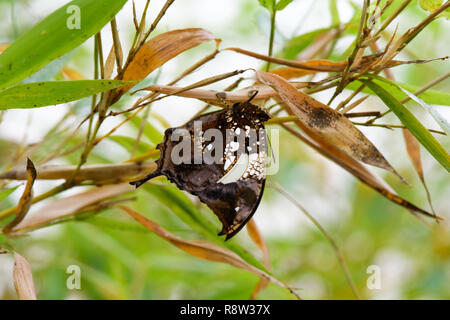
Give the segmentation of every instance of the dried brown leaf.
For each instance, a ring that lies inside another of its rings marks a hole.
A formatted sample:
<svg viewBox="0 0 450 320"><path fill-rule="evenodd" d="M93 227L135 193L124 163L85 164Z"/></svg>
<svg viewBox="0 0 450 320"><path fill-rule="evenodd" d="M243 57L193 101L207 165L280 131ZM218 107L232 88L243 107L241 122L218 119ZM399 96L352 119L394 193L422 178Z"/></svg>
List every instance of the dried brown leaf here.
<svg viewBox="0 0 450 320"><path fill-rule="evenodd" d="M3 228L3 232L6 234L10 232L13 228L23 220L28 212L31 206L33 198L33 186L36 179L36 171L33 163L28 157L27 162L26 170L27 178L27 182L23 193L19 201L17 209L17 213L14 219L7 225Z"/></svg>
<svg viewBox="0 0 450 320"><path fill-rule="evenodd" d="M147 174L156 169L156 165L153 161L143 162L124 163L101 165L87 165L82 167L73 180L79 182L88 180L100 183L126 181L130 180L135 177ZM42 166L37 169L37 180L43 180L69 179L77 166L59 166L53 165L51 166ZM22 180L27 179L27 172L21 168L16 170L13 170L0 175L0 179L9 179Z"/></svg>
<svg viewBox="0 0 450 320"><path fill-rule="evenodd" d="M113 72L116 59L115 51L114 46L112 46L107 58L105 62L104 69L104 75L105 79L111 79L111 76Z"/></svg>
<svg viewBox="0 0 450 320"><path fill-rule="evenodd" d="M308 139L297 131L283 124L280 125L288 131L323 155L336 163L356 177L364 183L378 192L391 201L405 208L418 217L420 217L416 214L422 214L431 217L436 218L435 216L409 202L396 194L389 185L388 185L359 162L346 154L318 135L311 131L306 127L303 128L306 133L310 136L314 136L313 140ZM295 124L301 126L298 120Z"/></svg>
<svg viewBox="0 0 450 320"><path fill-rule="evenodd" d="M432 204L431 195L428 189L425 179L421 160L420 149L420 145L416 138L413 136L409 130L405 128L402 130L408 154L411 160L416 171L417 172L426 192L428 201L432 211L434 215L435 213Z"/></svg>
<svg viewBox="0 0 450 320"><path fill-rule="evenodd" d="M283 101L298 118L302 126L308 128L308 132L315 132L314 137L318 136L332 144L348 155L362 162L385 169L395 174L400 177L374 145L344 116L335 110L305 94L301 92L286 80L279 76L269 73L256 71L256 75L258 80L263 83L269 85L276 90Z"/></svg>
<svg viewBox="0 0 450 320"><path fill-rule="evenodd" d="M223 50L228 50L243 54L249 56L262 60L300 69L313 71L318 72L340 72L344 70L348 62L333 62L325 60L314 60L302 62L272 57L266 55L260 54L254 52L239 48L228 48ZM326 61L328 63L323 63Z"/></svg>
<svg viewBox="0 0 450 320"><path fill-rule="evenodd" d="M249 264L236 254L230 250L222 248L212 243L204 241L187 241L173 235L153 221L148 219L135 211L125 206L121 206L119 207L130 215L145 227L153 232L160 237L168 241L177 247L200 259L217 262L226 263L238 268L248 271L262 278L272 282L280 286L288 289L292 293L298 297L298 295L287 286L267 273Z"/></svg>
<svg viewBox="0 0 450 320"><path fill-rule="evenodd" d="M271 270L270 258L268 248L265 241L256 224L253 218L246 224L248 234L253 241L260 249L263 255L263 259L265 267L269 270ZM259 292L265 288L269 283L268 279L261 278L253 290L250 299L255 299Z"/></svg>
<svg viewBox="0 0 450 320"><path fill-rule="evenodd" d="M19 300L37 300L36 296L34 284L30 264L26 259L16 252L14 252L14 268L13 272L14 284Z"/></svg>
<svg viewBox="0 0 450 320"><path fill-rule="evenodd" d="M193 98L214 103L220 102L224 100L231 102L242 102L247 101L252 94L256 91L258 92L254 98L255 100L262 99L266 100L267 99L278 96L277 92L269 86L265 85L257 85L234 91L218 91L207 89L191 89L184 92L182 87L162 85L152 85L145 88L145 89L150 91L190 98ZM293 84L297 88L302 88L307 87L307 83L300 82Z"/></svg>
<svg viewBox="0 0 450 320"><path fill-rule="evenodd" d="M11 231L13 233L23 232L42 227L72 215L76 214L85 207L98 203L103 200L129 192L134 191L133 187L127 183L99 187L71 196L59 199L52 202L27 216L24 220L14 227Z"/></svg>
<svg viewBox="0 0 450 320"><path fill-rule="evenodd" d="M170 31L159 35L147 41L138 51L131 62L127 65L123 75L122 80L142 80L154 70L161 66L171 59L183 52L191 48L210 40L215 40L214 36L207 30L199 28L189 28ZM126 86L116 90L116 99L129 90L133 86Z"/></svg>

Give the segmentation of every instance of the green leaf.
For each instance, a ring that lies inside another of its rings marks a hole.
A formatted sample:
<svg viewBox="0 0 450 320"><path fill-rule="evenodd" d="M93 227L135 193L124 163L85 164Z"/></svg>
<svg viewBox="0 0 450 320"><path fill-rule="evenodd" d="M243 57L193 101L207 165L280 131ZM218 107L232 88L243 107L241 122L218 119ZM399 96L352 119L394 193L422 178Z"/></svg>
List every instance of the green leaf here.
<svg viewBox="0 0 450 320"><path fill-rule="evenodd" d="M31 75L53 60L72 50L101 30L103 26L111 20L127 1L125 0L73 0L52 13L26 33L18 39L0 55L0 90L19 82ZM72 28L75 24L72 23L79 9L80 16L80 29Z"/></svg>
<svg viewBox="0 0 450 320"><path fill-rule="evenodd" d="M18 188L18 186L12 188L1 190L0 191L0 202L2 202L4 200Z"/></svg>
<svg viewBox="0 0 450 320"><path fill-rule="evenodd" d="M415 92L420 89L420 87L408 84L400 83L397 82L395 83L387 79L377 75L368 74L367 76L374 79L379 80L385 83L383 87L398 100L401 100L408 96L398 87L398 86L410 92ZM418 96L424 101L429 104L445 105L450 106L450 93L434 90L427 90ZM352 82L345 88L352 90L356 90L360 85L356 82ZM362 91L366 93L373 94L371 90L365 87Z"/></svg>
<svg viewBox="0 0 450 320"><path fill-rule="evenodd" d="M419 4L421 8L427 11L433 11L440 7L443 1L444 0L419 0Z"/></svg>
<svg viewBox="0 0 450 320"><path fill-rule="evenodd" d="M381 86L369 80L360 79L359 81L365 84L369 88L389 107L416 138L430 153L447 171L450 171L450 158L448 153L427 129L417 120L413 114L392 95Z"/></svg>
<svg viewBox="0 0 450 320"><path fill-rule="evenodd" d="M341 23L338 9L337 4L337 0L329 0L329 7L330 13L332 20L332 25L338 25Z"/></svg>
<svg viewBox="0 0 450 320"><path fill-rule="evenodd" d="M128 85L136 82L132 81L104 80L79 80L75 81L54 81L20 84L0 92L0 110L19 108L34 108L64 103L77 100L98 93L117 88L124 85Z"/></svg>
<svg viewBox="0 0 450 320"><path fill-rule="evenodd" d="M275 10L280 11L282 10L290 4L293 0L281 0L276 4L275 9Z"/></svg>
<svg viewBox="0 0 450 320"><path fill-rule="evenodd" d="M113 135L108 137L108 138L116 143L125 149L130 153L131 153L134 148L136 142L136 138L129 137L120 135ZM151 146L148 144L144 142L140 141L137 147L137 151L139 155L146 152L150 150Z"/></svg>
<svg viewBox="0 0 450 320"><path fill-rule="evenodd" d="M258 0L261 6L265 7L267 9L271 12L272 12L275 6L275 0Z"/></svg>
<svg viewBox="0 0 450 320"><path fill-rule="evenodd" d="M429 112L430 114L444 131L449 135L450 135L450 125L446 119L438 112L433 108L424 102L424 101L413 94L404 89L400 87L400 89L408 95L412 100L416 102Z"/></svg>
<svg viewBox="0 0 450 320"><path fill-rule="evenodd" d="M289 59L295 59L298 54L310 45L316 40L318 36L334 28L336 26L330 26L332 27L323 28L312 31L301 35L291 39L287 43L284 48L284 58Z"/></svg>

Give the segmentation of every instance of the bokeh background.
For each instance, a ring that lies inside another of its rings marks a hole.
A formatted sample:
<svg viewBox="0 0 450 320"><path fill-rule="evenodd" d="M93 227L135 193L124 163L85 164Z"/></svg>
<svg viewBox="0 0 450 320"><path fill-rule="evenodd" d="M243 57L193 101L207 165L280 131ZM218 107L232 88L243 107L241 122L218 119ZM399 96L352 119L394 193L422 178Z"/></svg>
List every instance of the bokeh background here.
<svg viewBox="0 0 450 320"><path fill-rule="evenodd" d="M342 250L353 280L363 297L369 299L450 299L450 175L423 149L422 158L425 175L436 212L448 220L437 225L433 223L428 229L406 210L393 204L361 183L348 173L284 131L280 131L280 170L268 181L278 183L293 195L332 235ZM255 275L228 265L196 259L140 227L117 209L107 209L99 214L49 227L30 233L27 237L5 240L30 261L38 296L42 299L247 299L258 281ZM293 287L306 299L354 299L353 295L331 245L319 230L291 203L271 188L267 188L254 219L268 244L274 276ZM181 28L203 27L223 40L221 47L239 47L261 53L267 53L270 24L269 13L255 0L176 0L153 34ZM0 171L4 170L18 148L44 141L33 156L42 159L90 110L90 99L84 99L79 102L31 110L10 110L4 113L0 128ZM360 127L411 186L405 186L392 175L374 168L397 192L417 205L429 209L425 192L407 155L401 131L376 128ZM292 38L335 24L329 0L296 0L277 15L274 52L282 58ZM199 237L173 213L180 209L166 194L170 191L193 205L218 226L211 211L174 188L163 191L156 185L135 192L137 200L130 206L184 239L195 239ZM69 1L0 0L0 43L10 43L47 15ZM182 125L204 106L203 102L192 99L172 97L153 104L150 114L151 133L144 138L141 149L150 148L159 142L164 128L151 115L163 117L170 126ZM409 60L441 57L450 54L450 22L442 18L433 22L411 43L400 57ZM88 39L81 47L52 63L26 81L63 79L60 69L68 66L87 79L93 79L93 39ZM115 163L129 159L129 141L136 136L140 123L136 122L123 127L110 139L101 143L89 158L88 163ZM231 52L223 52L214 60L183 80L181 86L209 76L241 68L263 68L261 61ZM353 24L336 44L328 59L339 61L353 40L358 24L361 1L336 0L339 22ZM180 55L149 76L148 82L167 83L193 63L213 50L215 44L207 43ZM424 65L408 65L392 69L399 82L421 86L449 70L449 62L434 62ZM13 260L11 255L4 254L0 256L0 299L16 299L12 277ZM132 9L130 0L117 16L123 47L128 49L133 38ZM417 24L428 15L413 1L397 20L399 34ZM81 290L69 290L66 286L68 265L78 265L82 269ZM286 290L271 284L257 296L262 299L293 299ZM373 264L381 269L381 289L367 289L368 268ZM439 129L436 123L412 101L407 105L427 127ZM258 249L244 230L234 239L259 258ZM382 102L371 96L357 111L386 110ZM23 184L0 204L1 210L16 204L23 190ZM148 23L155 18L165 1L151 0ZM51 164L76 164L80 153L53 160ZM36 182L36 194L44 192L60 182ZM66 131L48 136L48 130L63 120ZM124 118L117 117L106 122L100 133L105 133ZM313 96L326 103L334 91L329 90ZM104 29L105 56L111 45L108 27ZM450 83L447 79L433 89L449 92ZM236 79L228 79L210 87L223 89ZM294 57L308 49L308 40L303 40ZM435 106L448 120L450 113L448 107ZM450 142L447 137L436 135L448 151ZM379 122L399 124L392 114ZM141 12L146 1L136 0L136 9ZM334 107L352 91L345 91L334 103ZM84 189L77 188L61 194L66 197ZM323 58L323 52L318 52L313 58ZM251 80L245 80L240 86L250 85ZM81 135L71 143L83 141ZM40 202L32 212L44 204Z"/></svg>

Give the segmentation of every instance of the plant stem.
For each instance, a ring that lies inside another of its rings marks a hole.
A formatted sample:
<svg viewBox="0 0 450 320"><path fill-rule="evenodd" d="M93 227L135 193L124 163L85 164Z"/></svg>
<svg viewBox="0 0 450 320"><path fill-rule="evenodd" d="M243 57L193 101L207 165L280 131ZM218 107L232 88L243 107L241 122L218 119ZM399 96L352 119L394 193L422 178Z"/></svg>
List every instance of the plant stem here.
<svg viewBox="0 0 450 320"><path fill-rule="evenodd" d="M269 44L268 52L268 56L270 57L272 56L273 48L274 37L275 29L275 23L276 13L276 9L274 8L271 13L271 24ZM266 72L269 71L270 67L270 61L269 61L266 66Z"/></svg>

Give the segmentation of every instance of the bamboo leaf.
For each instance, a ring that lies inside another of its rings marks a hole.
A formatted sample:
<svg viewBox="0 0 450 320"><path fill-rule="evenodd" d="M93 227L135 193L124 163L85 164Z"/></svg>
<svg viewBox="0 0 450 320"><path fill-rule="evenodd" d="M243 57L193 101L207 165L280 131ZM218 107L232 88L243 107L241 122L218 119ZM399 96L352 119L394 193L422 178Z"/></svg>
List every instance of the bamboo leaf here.
<svg viewBox="0 0 450 320"><path fill-rule="evenodd" d="M433 108L424 102L424 101L413 94L402 88L400 88L405 94L420 105L426 110L430 113L430 114L444 131L449 135L450 135L450 125L446 119L438 112Z"/></svg>
<svg viewBox="0 0 450 320"><path fill-rule="evenodd" d="M37 228L41 228L45 226L78 213L84 208L109 198L117 196L135 190L127 183L122 184L110 185L96 188L71 196L59 199L52 202L29 215L12 229L11 232L15 233L22 232L26 232Z"/></svg>
<svg viewBox="0 0 450 320"><path fill-rule="evenodd" d="M19 300L37 300L36 296L34 284L30 265L26 259L16 252L14 252L14 268L13 272L14 284Z"/></svg>
<svg viewBox="0 0 450 320"><path fill-rule="evenodd" d="M78 174L74 177L74 181L81 182L81 181L90 180L97 183L109 181L125 181L137 176L145 175L156 169L156 164L152 161L146 161L148 162L136 163L127 163L109 164L89 165L83 166L78 172ZM53 165L49 166L37 167L37 180L45 180L70 179L73 173L76 169L76 166L64 166ZM0 179L9 179L22 180L27 179L27 172L22 169L17 169L0 174Z"/></svg>
<svg viewBox="0 0 450 320"><path fill-rule="evenodd" d="M279 0L275 7L276 10L279 11L280 11L287 7L293 0Z"/></svg>
<svg viewBox="0 0 450 320"><path fill-rule="evenodd" d="M371 74L366 74L371 78L384 82L383 87L399 101L407 97L405 93L398 87L400 87L411 92L415 92L420 89L420 87L408 84L393 82L388 79L384 78L380 76ZM424 101L429 104L433 104L450 106L450 93L448 93L436 90L431 90L429 89L419 95L418 96ZM352 82L345 88L355 90L361 86L356 82ZM365 87L362 91L370 94L374 94L370 89Z"/></svg>
<svg viewBox="0 0 450 320"><path fill-rule="evenodd" d="M262 252L264 264L267 269L271 270L269 251L266 243L263 236L260 232L253 218L246 224L247 231L250 237ZM251 299L256 299L256 297L269 283L268 279L261 278L253 290L251 294Z"/></svg>
<svg viewBox="0 0 450 320"><path fill-rule="evenodd" d="M52 13L13 43L0 56L0 89L5 88L19 82L34 73L53 60L61 56L77 47L97 32L108 22L113 18L126 2L126 0L73 0ZM78 29L76 25L70 26L71 19L76 19L77 11L80 15L80 24ZM71 8L77 8L76 11L70 11Z"/></svg>
<svg viewBox="0 0 450 320"><path fill-rule="evenodd" d="M256 75L258 80L265 84L269 85L276 90L283 101L298 118L303 130L304 126L311 132L315 133L314 137L318 136L332 144L333 144L343 152L356 159L365 163L385 169L395 174L400 177L374 145L344 116L333 109L298 90L286 80L277 75L269 73L256 71Z"/></svg>
<svg viewBox="0 0 450 320"><path fill-rule="evenodd" d="M361 79L359 80L368 87L396 114L399 119L409 130L416 138L430 153L447 171L450 171L450 158L448 153L434 137L406 107L401 104L398 100L382 87L372 81Z"/></svg>
<svg viewBox="0 0 450 320"><path fill-rule="evenodd" d="M16 187L5 189L0 191L0 202L2 202L4 200L18 188L20 186L14 186Z"/></svg>
<svg viewBox="0 0 450 320"><path fill-rule="evenodd" d="M225 263L250 272L258 276L274 283L282 287L286 288L292 293L299 298L292 289L266 272L255 267L249 264L236 254L230 250L222 248L212 243L204 241L187 241L173 235L153 221L145 217L129 208L124 206L119 207L131 216L148 229L155 233L155 234L184 251L198 258L210 261Z"/></svg>
<svg viewBox="0 0 450 320"><path fill-rule="evenodd" d="M7 234L18 224L24 219L30 208L32 203L33 197L33 186L36 179L37 174L33 162L29 159L27 159L27 164L26 168L27 176L27 183L18 204L17 213L13 220L7 225L2 229L3 233Z"/></svg>
<svg viewBox="0 0 450 320"><path fill-rule="evenodd" d="M20 108L34 108L60 104L81 99L92 95L98 93L117 88L134 82L127 81L107 80L77 80L75 81L54 81L20 84L0 92L0 110Z"/></svg>
<svg viewBox="0 0 450 320"><path fill-rule="evenodd" d="M202 43L215 39L213 35L209 31L199 28L189 28L187 29L174 30L159 35L147 41L138 51L131 62L126 68L123 75L123 80L142 80L153 71L181 53ZM119 89L116 94L116 99L130 89L132 85Z"/></svg>

